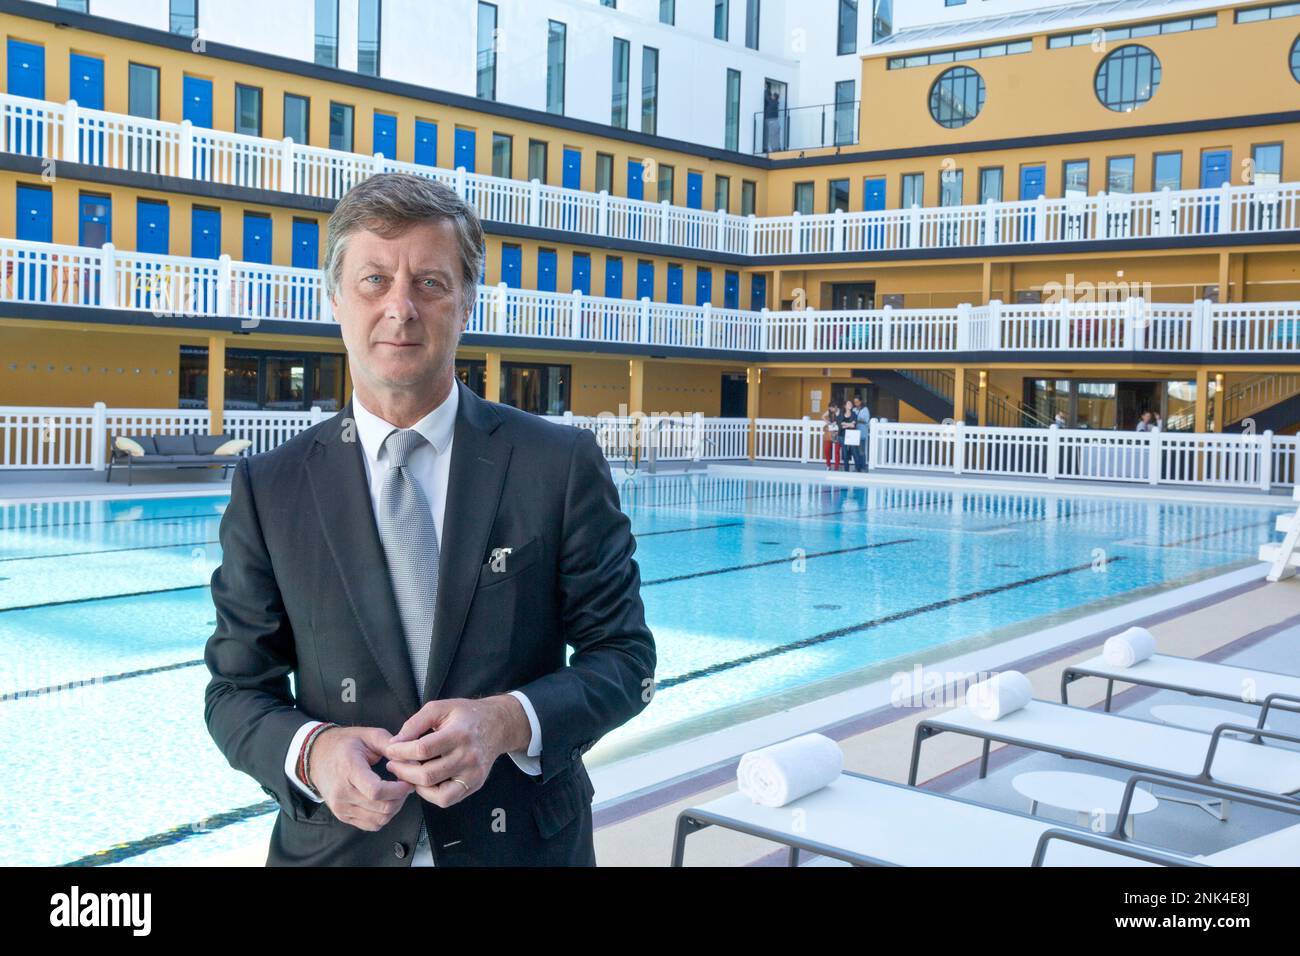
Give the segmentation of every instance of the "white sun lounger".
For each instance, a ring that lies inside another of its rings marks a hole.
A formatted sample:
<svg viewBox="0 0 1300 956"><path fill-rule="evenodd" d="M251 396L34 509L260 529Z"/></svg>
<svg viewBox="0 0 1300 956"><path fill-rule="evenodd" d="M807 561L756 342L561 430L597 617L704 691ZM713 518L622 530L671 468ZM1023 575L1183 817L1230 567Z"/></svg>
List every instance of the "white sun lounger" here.
<svg viewBox="0 0 1300 956"><path fill-rule="evenodd" d="M1293 710L1300 704L1300 676L1260 670L1167 655L1157 654L1130 667L1122 668L1108 664L1102 654L1063 669L1061 685L1061 702L1068 705L1068 686L1085 676L1107 680L1105 710L1110 710L1114 684L1118 682L1147 686L1200 696L1262 705L1258 725L1263 727L1270 708Z"/></svg>
<svg viewBox="0 0 1300 956"><path fill-rule="evenodd" d="M995 808L956 797L926 791L845 771L832 784L783 807L773 808L755 804L739 791L682 812L678 817L671 865L681 867L688 835L714 825L755 836L790 847L789 866L797 865L799 852L807 851L858 865L1007 867L1030 865L1043 834L1052 831L1095 837L1091 832L1015 811ZM1085 847L1068 841L1050 850L1045 861L1051 865L1109 866L1199 865L1193 861L1151 847L1102 838Z"/></svg>
<svg viewBox="0 0 1300 956"><path fill-rule="evenodd" d="M1238 732L1252 736L1300 743L1300 738L1279 731L1226 723L1210 734L1149 721L1032 699L1026 706L995 721L980 719L963 707L921 721L916 728L908 784L916 784L921 747L924 740L943 732L961 733L984 741L979 776L986 776L991 742L998 742L1141 772L1152 772L1177 779L1212 784L1217 787L1257 794L1290 797L1300 791L1300 752L1222 737L1224 732Z"/></svg>

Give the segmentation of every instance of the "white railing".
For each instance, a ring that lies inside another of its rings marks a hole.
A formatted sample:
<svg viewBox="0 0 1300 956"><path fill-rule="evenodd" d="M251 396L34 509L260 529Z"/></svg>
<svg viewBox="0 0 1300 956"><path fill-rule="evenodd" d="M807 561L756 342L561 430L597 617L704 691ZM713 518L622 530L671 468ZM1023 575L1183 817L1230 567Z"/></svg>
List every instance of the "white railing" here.
<svg viewBox="0 0 1300 956"><path fill-rule="evenodd" d="M90 408L39 406L0 406L0 468L33 469L89 469L103 472L110 454L110 444L115 437L142 434L150 435L209 434L211 413L205 409L108 408L101 401ZM223 416L223 433L232 438L248 439L254 444L242 454L249 455L268 451L326 417L319 405L310 410L294 411L257 410L253 411L226 410Z"/></svg>
<svg viewBox="0 0 1300 956"><path fill-rule="evenodd" d="M1053 480L1062 479L1172 485L1191 485L1260 490L1295 485L1300 444L1294 436L1275 436L1270 430L1257 435L1205 433L1120 432L1057 428L1033 429L945 424L904 424L873 420L869 433L868 464L871 469L990 475Z"/></svg>
<svg viewBox="0 0 1300 956"><path fill-rule="evenodd" d="M1300 228L1300 182L1215 188L999 202L971 205L769 217L741 216L570 189L429 166L275 140L88 109L72 101L61 104L0 93L0 150L52 159L338 200L353 184L376 172L405 171L447 182L487 220L747 256L844 253L1252 233Z"/></svg>
<svg viewBox="0 0 1300 956"><path fill-rule="evenodd" d="M1117 301L1008 305L995 300L986 306L961 305L951 309L892 309L844 311L753 311L634 300L510 288L480 285L468 332L503 336L650 345L673 348L776 353L912 353L1110 351L1300 354L1300 302L1151 304L1138 297ZM219 259L202 259L121 251L108 244L99 249L0 238L0 301L149 311L158 317L221 316L237 318L247 330L263 321L334 322L320 271Z"/></svg>

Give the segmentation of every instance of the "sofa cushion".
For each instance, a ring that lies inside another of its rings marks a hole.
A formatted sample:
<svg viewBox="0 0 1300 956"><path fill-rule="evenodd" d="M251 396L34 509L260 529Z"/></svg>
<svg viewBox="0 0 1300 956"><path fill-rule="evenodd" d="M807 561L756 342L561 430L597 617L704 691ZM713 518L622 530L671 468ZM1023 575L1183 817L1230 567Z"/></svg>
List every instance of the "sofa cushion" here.
<svg viewBox="0 0 1300 956"><path fill-rule="evenodd" d="M154 442L153 436L144 435L125 436L142 448L142 454L149 455L154 455L158 453Z"/></svg>
<svg viewBox="0 0 1300 956"><path fill-rule="evenodd" d="M124 436L119 436L115 438L114 445L115 449L126 453L133 457L140 457L145 454L145 450L139 443L131 438Z"/></svg>
<svg viewBox="0 0 1300 956"><path fill-rule="evenodd" d="M233 457L237 456L252 445L251 440L243 439L232 439L216 449L213 453L218 456L229 457Z"/></svg>
<svg viewBox="0 0 1300 956"><path fill-rule="evenodd" d="M231 436L224 435L194 435L195 454L206 455L214 454L221 445L231 440Z"/></svg>
<svg viewBox="0 0 1300 956"><path fill-rule="evenodd" d="M194 436L190 434L184 435L158 435L153 438L158 454L167 456L180 455L191 455L195 454Z"/></svg>

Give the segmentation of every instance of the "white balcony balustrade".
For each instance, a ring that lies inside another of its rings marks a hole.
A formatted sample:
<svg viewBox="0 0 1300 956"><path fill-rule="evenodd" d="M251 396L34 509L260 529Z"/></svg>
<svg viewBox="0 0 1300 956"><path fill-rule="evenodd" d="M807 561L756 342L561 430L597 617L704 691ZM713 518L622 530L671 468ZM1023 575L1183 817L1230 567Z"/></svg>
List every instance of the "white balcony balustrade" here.
<svg viewBox="0 0 1300 956"><path fill-rule="evenodd" d="M996 300L984 306L961 305L948 309L753 311L666 303L510 288L480 285L468 332L506 337L653 346L673 349L796 355L1114 352L1300 354L1300 302L1152 304L1142 299L1007 305ZM98 249L0 238L0 302L147 311L160 318L230 317L249 330L264 321L333 323L321 271L242 262L223 256L216 260L120 251L110 244Z"/></svg>
<svg viewBox="0 0 1300 956"><path fill-rule="evenodd" d="M0 151L110 168L337 200L358 181L377 172L402 171L443 181L478 209L485 220L624 240L664 244L694 250L755 257L891 252L1052 243L1208 236L1300 229L1300 182L1213 188L986 203L971 205L767 217L741 216L570 189L394 160L257 137L88 109L72 101L61 104L0 93Z"/></svg>

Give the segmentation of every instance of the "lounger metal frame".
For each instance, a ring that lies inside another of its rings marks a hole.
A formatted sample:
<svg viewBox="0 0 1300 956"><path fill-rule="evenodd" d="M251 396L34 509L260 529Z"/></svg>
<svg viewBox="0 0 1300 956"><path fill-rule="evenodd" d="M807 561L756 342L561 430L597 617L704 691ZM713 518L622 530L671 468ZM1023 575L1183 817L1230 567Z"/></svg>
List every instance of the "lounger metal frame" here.
<svg viewBox="0 0 1300 956"><path fill-rule="evenodd" d="M1101 756L1096 754L1042 743L1032 743L997 733L997 721L989 721L987 731L982 733L972 728L956 728L939 725L929 719L920 721L915 731L908 780L909 786L916 786L921 746L925 740L944 732L949 732L982 740L979 779L986 778L991 743L995 742L1128 770L1141 774L1155 774L1173 780L1210 785L1223 790L1270 799L1299 799L1300 790L1281 795L1232 784L1213 777L1209 771L1223 733L1232 732L1255 738L1255 743L1263 745L1260 738L1265 737L1300 744L1300 737L1279 731L1230 723L1221 724L1211 733L1205 761L1199 774L1187 775ZM1137 719L1114 715L1117 720Z"/></svg>
<svg viewBox="0 0 1300 956"><path fill-rule="evenodd" d="M787 867L797 867L800 851L807 851L859 866L902 866L895 862L820 843L788 832L757 826L700 808L687 808L679 813L675 828L671 867L682 867L687 836L712 825L764 839L788 847ZM926 796L978 807L995 812L1034 820L1037 824L1047 822L1043 818L1016 810L995 807L972 799L937 793L850 771L842 771L842 775L863 779L904 790L916 790ZM1099 848L1123 856L1171 865L1188 865L1186 860L1124 841L1103 843ZM1067 834L1095 836L1087 831L1070 828L1068 824L1059 824L1052 828Z"/></svg>
<svg viewBox="0 0 1300 956"><path fill-rule="evenodd" d="M1196 783L1155 773L1139 773L1133 775L1126 783L1120 806L1113 829L1104 834L1097 834L1060 830L1047 831L1041 836L1031 866L1042 866L1048 843L1057 840L1113 851L1112 841L1127 842L1126 825L1131 814L1131 806L1139 783L1148 783L1152 788L1157 785L1199 794L1210 799L1229 800L1276 811L1300 817L1300 804L1283 799L1251 794L1245 795L1234 792L1226 792L1220 787ZM1200 861L1179 856L1171 865L1186 866L1208 866Z"/></svg>
<svg viewBox="0 0 1300 956"><path fill-rule="evenodd" d="M1127 677L1118 677L1112 673L1099 671L1080 665L1064 667L1061 680L1061 704L1069 705L1068 688L1071 683L1086 677L1093 677L1107 681L1104 710L1110 713L1115 681L1188 694L1194 696L1252 704L1260 704L1261 710L1257 725L1263 728L1269 711L1278 703L1292 703L1298 707L1280 707L1276 708L1289 712L1300 712L1300 696L1278 692L1267 695L1263 702L1243 700L1239 695L1229 695L1206 689L1168 683L1143 677L1140 673ZM1260 670L1252 668L1240 668L1247 673L1252 672L1282 677L1295 677L1295 675Z"/></svg>

